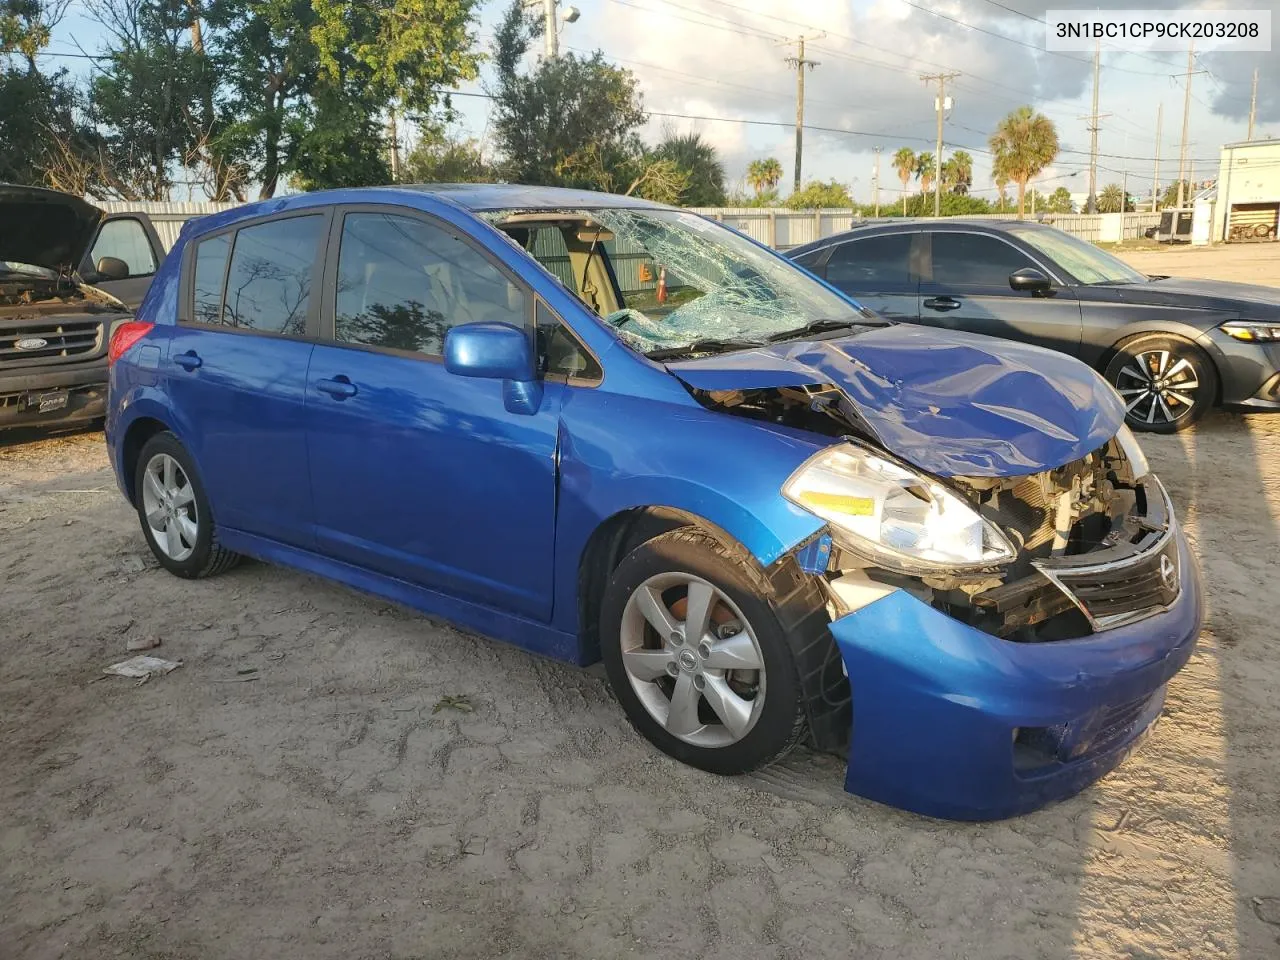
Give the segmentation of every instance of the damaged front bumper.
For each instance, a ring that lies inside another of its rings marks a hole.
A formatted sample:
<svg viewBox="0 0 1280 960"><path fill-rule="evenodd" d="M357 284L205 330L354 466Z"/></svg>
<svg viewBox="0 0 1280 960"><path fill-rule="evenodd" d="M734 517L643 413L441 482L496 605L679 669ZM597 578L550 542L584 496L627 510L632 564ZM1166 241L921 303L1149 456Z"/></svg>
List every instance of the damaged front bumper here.
<svg viewBox="0 0 1280 960"><path fill-rule="evenodd" d="M1179 589L1175 600L1145 619L1075 639L1026 644L1002 639L956 620L903 590L869 581L859 574L831 585L849 611L829 625L849 678L852 724L846 789L851 793L930 816L963 820L991 820L1017 815L1070 796L1116 767L1160 714L1167 682L1190 657L1202 625L1203 605L1199 568L1177 526L1170 532L1178 557Z"/></svg>

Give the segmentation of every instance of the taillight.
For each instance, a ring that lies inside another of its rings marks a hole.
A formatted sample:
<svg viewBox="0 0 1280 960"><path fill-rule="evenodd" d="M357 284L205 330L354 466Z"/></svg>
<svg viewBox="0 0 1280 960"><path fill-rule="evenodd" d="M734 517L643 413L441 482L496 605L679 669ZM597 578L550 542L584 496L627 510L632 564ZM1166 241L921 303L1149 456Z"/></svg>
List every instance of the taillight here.
<svg viewBox="0 0 1280 960"><path fill-rule="evenodd" d="M112 365L133 345L153 329L154 324L149 322L129 321L118 326L112 335L108 352L108 366Z"/></svg>

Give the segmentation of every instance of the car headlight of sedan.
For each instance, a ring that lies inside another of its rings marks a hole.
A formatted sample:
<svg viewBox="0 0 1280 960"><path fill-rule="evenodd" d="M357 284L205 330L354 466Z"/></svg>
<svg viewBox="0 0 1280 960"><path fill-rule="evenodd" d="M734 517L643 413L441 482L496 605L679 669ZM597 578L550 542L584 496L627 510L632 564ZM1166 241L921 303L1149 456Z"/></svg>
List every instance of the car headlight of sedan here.
<svg viewBox="0 0 1280 960"><path fill-rule="evenodd" d="M1002 533L984 518L963 498L935 480L877 452L850 442L828 447L809 459L791 476L781 490L785 498L828 522L834 539L849 550L887 569L914 574L986 568L1013 560L1017 553Z"/></svg>
<svg viewBox="0 0 1280 960"><path fill-rule="evenodd" d="M1229 321L1220 325L1220 329L1235 339L1245 342L1280 342L1280 322Z"/></svg>

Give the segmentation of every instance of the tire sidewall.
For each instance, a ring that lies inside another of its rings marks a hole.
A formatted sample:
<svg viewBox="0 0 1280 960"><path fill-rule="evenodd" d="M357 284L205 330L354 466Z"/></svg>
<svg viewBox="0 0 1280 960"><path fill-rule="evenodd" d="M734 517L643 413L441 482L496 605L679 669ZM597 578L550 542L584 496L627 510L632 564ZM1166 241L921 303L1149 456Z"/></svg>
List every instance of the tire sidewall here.
<svg viewBox="0 0 1280 960"><path fill-rule="evenodd" d="M162 432L150 438L143 446L135 468L134 489L135 508L148 546L162 567L179 577L192 578L199 576L209 563L213 544L213 517L202 480L190 456L176 436L170 432ZM182 561L175 561L160 549L145 515L144 499L142 492L146 469L151 460L162 453L173 458L182 469L193 489L197 513L197 537L192 553Z"/></svg>
<svg viewBox="0 0 1280 960"><path fill-rule="evenodd" d="M679 529L640 545L619 564L608 582L603 599L599 631L602 658L613 692L633 726L658 748L681 762L718 774L735 774L752 770L785 753L797 738L797 726L802 707L797 671L782 628L763 591L743 570L744 558L737 557L708 537ZM668 733L648 712L633 689L622 660L620 629L626 604L634 591L653 575L675 571L704 579L728 596L750 624L761 649L765 670L765 703L755 724L741 740L721 748L694 746Z"/></svg>
<svg viewBox="0 0 1280 960"><path fill-rule="evenodd" d="M1120 370L1127 364L1135 361L1136 355L1165 349L1180 359L1186 359L1192 366L1200 383L1193 406L1188 412L1173 422L1150 424L1126 413L1125 422L1132 430L1152 433L1171 434L1185 429L1201 419L1216 400L1218 379L1216 370L1207 354L1196 345L1179 337L1162 334L1142 334L1124 341L1118 345L1105 370L1104 377L1113 389L1119 389L1118 382Z"/></svg>

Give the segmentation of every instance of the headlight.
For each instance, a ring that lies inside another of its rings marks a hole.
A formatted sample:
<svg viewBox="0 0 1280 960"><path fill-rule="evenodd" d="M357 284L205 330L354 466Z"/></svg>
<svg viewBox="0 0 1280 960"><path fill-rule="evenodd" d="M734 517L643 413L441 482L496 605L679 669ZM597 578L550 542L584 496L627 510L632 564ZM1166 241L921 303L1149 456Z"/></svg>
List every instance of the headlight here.
<svg viewBox="0 0 1280 960"><path fill-rule="evenodd" d="M830 447L813 456L792 475L781 490L785 498L830 523L833 536L846 548L886 568L911 574L986 567L1011 561L1017 553L999 530L981 517L964 499L936 481L879 454L850 442Z"/></svg>
<svg viewBox="0 0 1280 960"><path fill-rule="evenodd" d="M1149 465L1144 453L1127 425L1122 425L1116 436L1116 440L1129 463L1133 479L1137 480L1149 474Z"/></svg>
<svg viewBox="0 0 1280 960"><path fill-rule="evenodd" d="M1246 342L1280 342L1280 322L1271 322L1229 321L1221 325L1220 329L1235 339Z"/></svg>

